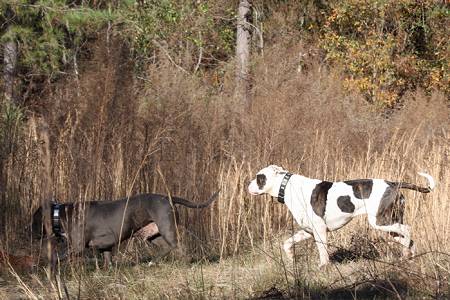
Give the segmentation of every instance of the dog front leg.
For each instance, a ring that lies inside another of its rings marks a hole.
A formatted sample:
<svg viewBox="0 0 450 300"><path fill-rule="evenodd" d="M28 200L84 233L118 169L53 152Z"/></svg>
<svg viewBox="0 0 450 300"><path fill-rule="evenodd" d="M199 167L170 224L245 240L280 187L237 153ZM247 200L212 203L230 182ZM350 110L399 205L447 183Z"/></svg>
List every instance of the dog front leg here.
<svg viewBox="0 0 450 300"><path fill-rule="evenodd" d="M56 275L59 261L57 249L57 241L55 237L51 237L50 240L50 250L49 248L51 255L50 253L51 265L51 274Z"/></svg>
<svg viewBox="0 0 450 300"><path fill-rule="evenodd" d="M308 239L312 237L312 235L307 232L303 230L300 230L291 237L286 240L283 245L283 248L286 253L287 257L292 260L293 258L292 247L295 243Z"/></svg>
<svg viewBox="0 0 450 300"><path fill-rule="evenodd" d="M326 227L322 227L316 228L315 227L314 234L314 238L318 249L320 261L319 268L323 267L329 263L329 257L327 247L327 232Z"/></svg>
<svg viewBox="0 0 450 300"><path fill-rule="evenodd" d="M108 270L112 265L112 259L111 250L105 250L104 252L103 250L104 266L104 270Z"/></svg>

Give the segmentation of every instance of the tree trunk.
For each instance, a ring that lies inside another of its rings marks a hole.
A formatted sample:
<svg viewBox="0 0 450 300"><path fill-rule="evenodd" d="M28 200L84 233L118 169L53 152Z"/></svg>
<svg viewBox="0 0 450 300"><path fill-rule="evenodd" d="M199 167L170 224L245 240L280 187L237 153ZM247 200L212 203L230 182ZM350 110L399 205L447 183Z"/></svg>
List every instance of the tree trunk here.
<svg viewBox="0 0 450 300"><path fill-rule="evenodd" d="M237 28L236 51L236 82L235 97L240 100L243 105L247 108L250 106L251 102L249 91L250 87L249 72L250 46L251 30L251 22L252 8L250 0L240 0L238 11Z"/></svg>
<svg viewBox="0 0 450 300"><path fill-rule="evenodd" d="M4 97L7 102L14 103L15 101L14 85L15 79L15 73L17 62L17 46L15 41L8 41L5 42L3 51L4 63L3 80L4 78Z"/></svg>
<svg viewBox="0 0 450 300"><path fill-rule="evenodd" d="M40 188L41 193L40 197L43 216L43 221L44 227L48 235L51 235L52 231L51 218L51 211L50 202L53 197L53 189L51 177L51 165L49 131L47 122L42 118L37 118L33 115L30 119L31 124L30 125L35 140L38 145L38 152L41 159L41 166L40 170L42 175L41 177ZM45 244L49 268L52 263L52 248L51 239L47 239L46 246Z"/></svg>

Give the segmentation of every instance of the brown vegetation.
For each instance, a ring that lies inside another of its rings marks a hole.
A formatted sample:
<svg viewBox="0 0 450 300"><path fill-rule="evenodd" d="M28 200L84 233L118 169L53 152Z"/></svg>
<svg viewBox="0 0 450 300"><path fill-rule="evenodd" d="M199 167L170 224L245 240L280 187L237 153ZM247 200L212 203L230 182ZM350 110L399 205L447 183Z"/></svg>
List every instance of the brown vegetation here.
<svg viewBox="0 0 450 300"><path fill-rule="evenodd" d="M27 272L31 271L34 266L36 266L37 263L33 256L27 255L20 256L9 254L3 251L0 251L0 263L3 267L7 268L10 266L13 268L22 272Z"/></svg>
<svg viewBox="0 0 450 300"><path fill-rule="evenodd" d="M283 42L266 49L253 63L252 109L244 113L233 100L233 73L231 65L223 64L216 87L204 78L182 72L170 60L148 65L146 79L133 78L126 45L115 39L110 46L100 41L93 46L92 58L83 62L79 78L66 78L36 101L36 107L49 123L52 180L55 196L63 202L112 199L143 192L167 192L200 202L219 187L222 193L212 208L199 211L180 209L181 258L194 261L214 261L220 258L222 263L207 263L204 271L198 264L192 271L189 266L164 264L157 270L140 267L105 277L87 275L67 266L69 294L78 295L77 283L81 285L82 294L98 298L123 297L145 298L146 292L158 297L250 297L281 290L285 296L310 297L332 289L351 289L358 285L383 280L383 284L397 280L414 292L430 298L448 295L450 272L450 221L448 213L450 209L450 111L446 97L438 92L427 95L417 91L403 96L403 107L382 116L357 94L347 94L343 88L341 75L322 64L312 49L298 42ZM435 191L425 196L407 191L407 218L420 255L409 261L399 262L395 255L396 246L387 237L371 231L363 218L331 235L330 249L358 249L352 243L352 236L366 237L381 255L363 262L337 263L320 272L312 265L318 255L308 242L299 246L300 254L294 267L280 264L279 240L294 228L286 208L269 198L250 197L246 189L255 172L269 163L277 163L292 171L311 177L332 180L370 177L421 183L416 171L428 171L439 183ZM38 206L42 177L42 160L28 127L24 126L17 135L15 150L9 153L3 170L8 198L2 209L1 241L11 250L30 243L29 233L25 231L32 212ZM142 256L142 244L131 242L124 247L123 263ZM57 298L41 286L45 280L34 276L30 283L38 293L27 289L28 296L45 293ZM140 288L126 281L130 278L143 284ZM299 59L305 53L311 53L306 63ZM147 284L147 280L156 281L160 288ZM175 284L176 288L169 291L163 289ZM173 267L173 274L167 274L168 267ZM388 287L395 291L396 284Z"/></svg>

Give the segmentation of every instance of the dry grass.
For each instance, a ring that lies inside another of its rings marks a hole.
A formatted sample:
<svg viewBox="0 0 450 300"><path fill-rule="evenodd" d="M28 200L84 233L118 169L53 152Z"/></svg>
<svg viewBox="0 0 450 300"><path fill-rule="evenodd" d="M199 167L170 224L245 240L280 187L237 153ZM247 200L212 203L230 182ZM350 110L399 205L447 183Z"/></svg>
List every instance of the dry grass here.
<svg viewBox="0 0 450 300"><path fill-rule="evenodd" d="M167 192L199 202L221 187L220 197L211 208L200 211L180 209L180 250L169 260L155 266L128 266L142 257L146 247L134 239L122 245L116 268L110 272L94 271L92 262L64 264L59 286L40 270L19 282L29 297L56 298L67 293L74 297L143 299L148 298L241 298L267 295L306 298L348 296L349 289L372 293L371 284L381 286L389 297L405 298L420 295L429 298L443 297L449 293L450 263L450 174L449 111L445 97L437 92L430 96L417 93L405 96L404 107L386 119L356 95L346 95L341 88L341 77L313 60L300 70L298 58L305 46L295 45L276 45L254 61L253 107L250 112L242 112L232 100L231 66L223 66L220 89L213 89L201 78L181 73L168 62L149 66L146 80L134 81L125 50L108 52L100 46L81 72L79 89L68 80L51 91L47 98L45 115L50 125L53 192L63 202L111 199L142 192ZM330 234L331 255L341 249L364 249L354 244L357 236L363 245L373 245L379 255L372 258L333 264L324 270L317 270L318 254L310 241L297 246L298 260L293 266L283 263L279 244L295 227L286 208L267 197L251 197L245 189L256 171L270 163L277 163L292 171L311 177L332 180L373 177L425 184L416 171L428 171L438 182L437 189L427 196L407 191L407 219L418 247L418 256L410 261L399 261L396 254L400 248L384 235L372 231L363 217L356 220L341 230ZM33 253L28 233L23 229L40 200L41 165L36 143L30 135L27 126L23 126L17 142L17 151L10 153L3 163L7 201L3 203L1 235L3 249L13 254L20 248L27 253ZM113 46L120 50L120 42Z"/></svg>

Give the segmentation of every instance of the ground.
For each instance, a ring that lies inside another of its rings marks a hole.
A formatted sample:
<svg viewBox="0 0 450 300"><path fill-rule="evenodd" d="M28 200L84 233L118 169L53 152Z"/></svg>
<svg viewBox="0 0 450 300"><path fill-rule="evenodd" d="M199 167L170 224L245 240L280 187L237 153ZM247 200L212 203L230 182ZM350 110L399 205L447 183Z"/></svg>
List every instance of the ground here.
<svg viewBox="0 0 450 300"><path fill-rule="evenodd" d="M434 280L429 281L430 271L423 267L423 260L434 259L448 269L448 257L439 258L436 253L423 253L411 260L399 259L396 253L388 254L379 252L381 240L374 240L367 242L363 239L354 239L347 249L336 249L331 253L332 263L318 270L318 255L313 243L308 242L296 247L296 259L294 263L287 261L276 241L269 245L262 245L219 261L202 260L194 262L172 257L158 263L150 265L145 263L131 264L119 256L117 265L107 271L95 269L95 264L91 262L77 265L73 264L63 265L58 283L50 282L48 274L42 268L33 274L16 276L6 274L0 281L0 297L10 299L56 299L68 294L71 298L92 299L276 299L378 299L415 299L415 297L444 299L448 294L449 278L443 278L440 284Z"/></svg>

